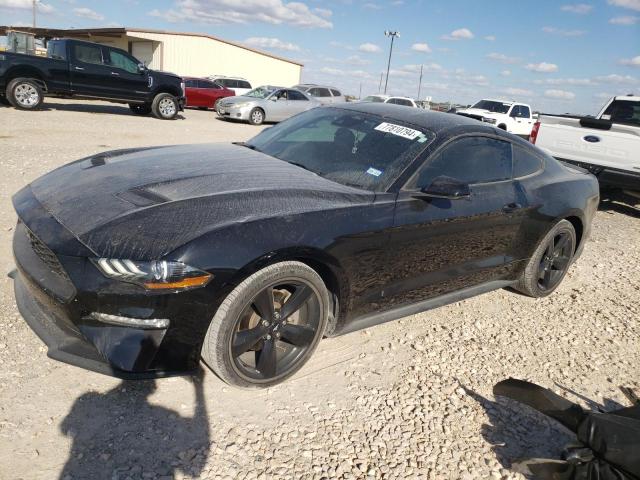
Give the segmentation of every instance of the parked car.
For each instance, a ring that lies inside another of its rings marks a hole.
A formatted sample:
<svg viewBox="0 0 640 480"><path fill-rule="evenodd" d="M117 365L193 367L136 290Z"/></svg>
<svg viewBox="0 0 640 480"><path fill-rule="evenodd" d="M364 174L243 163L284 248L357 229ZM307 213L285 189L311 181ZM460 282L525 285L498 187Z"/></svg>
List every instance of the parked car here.
<svg viewBox="0 0 640 480"><path fill-rule="evenodd" d="M617 96L610 99L595 117L583 117L567 115L553 115L541 114L531 134L530 141L557 159L583 167L595 174L603 187L627 190L640 194L640 96Z"/></svg>
<svg viewBox="0 0 640 480"><path fill-rule="evenodd" d="M544 297L555 290L586 243L598 202L598 185L593 175L563 165L528 142L493 127L459 116L371 103L315 108L263 131L245 144L217 144L142 148L103 153L65 165L23 187L12 199L19 218L12 243L18 272L13 273L18 308L27 322L48 346L51 358L120 377L143 378L193 372L202 358L225 382L245 387L266 387L287 379L307 361L323 336L335 336L511 285L531 297Z"/></svg>
<svg viewBox="0 0 640 480"><path fill-rule="evenodd" d="M59 96L73 98L128 103L133 112L139 114L152 114L161 119L174 119L184 106L184 86L181 78L170 73L150 70L124 50L99 44L69 39L49 40L47 57L36 56L6 52L0 53L0 95L4 95L9 103L18 109L31 110L39 108L43 103L45 96Z"/></svg>
<svg viewBox="0 0 640 480"><path fill-rule="evenodd" d="M493 100L480 100L471 107L466 109L457 109L456 114L465 116L488 123L511 133L528 138L535 123L532 116L530 106L526 104L511 101Z"/></svg>
<svg viewBox="0 0 640 480"><path fill-rule="evenodd" d="M317 100L304 93L297 90L270 86L261 86L244 95L218 101L217 113L221 118L246 121L254 125L259 125L265 122L279 122L299 113L321 105Z"/></svg>
<svg viewBox="0 0 640 480"><path fill-rule="evenodd" d="M253 88L248 80L240 77L230 77L218 75L214 75L207 78L222 86L233 91L237 96L246 94Z"/></svg>
<svg viewBox="0 0 640 480"><path fill-rule="evenodd" d="M332 104L346 102L345 96L337 89L333 87L317 85L315 84L298 84L291 88L293 88L303 92L313 97L321 103L324 104Z"/></svg>
<svg viewBox="0 0 640 480"><path fill-rule="evenodd" d="M408 97L400 97L394 96L396 97L391 97L386 100L385 103L393 104L415 108L419 108L418 104L412 99Z"/></svg>
<svg viewBox="0 0 640 480"><path fill-rule="evenodd" d="M184 77L186 96L186 107L197 107L203 109L213 108L215 110L218 102L221 98L225 98L235 96L234 91L221 86L209 80L200 78Z"/></svg>
<svg viewBox="0 0 640 480"><path fill-rule="evenodd" d="M361 102L386 103L384 102L390 98L392 98L388 95L377 94L375 95L370 95L362 99Z"/></svg>

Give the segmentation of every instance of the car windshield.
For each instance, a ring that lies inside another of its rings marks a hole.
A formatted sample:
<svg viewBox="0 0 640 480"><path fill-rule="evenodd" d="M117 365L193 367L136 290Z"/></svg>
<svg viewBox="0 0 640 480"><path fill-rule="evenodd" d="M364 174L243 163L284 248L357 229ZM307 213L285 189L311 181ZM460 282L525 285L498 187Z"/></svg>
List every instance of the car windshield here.
<svg viewBox="0 0 640 480"><path fill-rule="evenodd" d="M378 96L368 96L364 98L363 101L370 102L375 102L382 103L385 101L384 98L382 98Z"/></svg>
<svg viewBox="0 0 640 480"><path fill-rule="evenodd" d="M243 95L244 96L263 99L269 96L274 90L263 87L258 87L248 92Z"/></svg>
<svg viewBox="0 0 640 480"><path fill-rule="evenodd" d="M498 113L507 113L512 104L506 104L502 102L492 101L486 100L482 100L475 104L472 108L487 110L491 112Z"/></svg>
<svg viewBox="0 0 640 480"><path fill-rule="evenodd" d="M317 108L301 114L264 131L246 143L248 147L309 170L323 177L341 184L374 191L386 191L400 174L429 144L436 136L429 130L385 117L340 108Z"/></svg>

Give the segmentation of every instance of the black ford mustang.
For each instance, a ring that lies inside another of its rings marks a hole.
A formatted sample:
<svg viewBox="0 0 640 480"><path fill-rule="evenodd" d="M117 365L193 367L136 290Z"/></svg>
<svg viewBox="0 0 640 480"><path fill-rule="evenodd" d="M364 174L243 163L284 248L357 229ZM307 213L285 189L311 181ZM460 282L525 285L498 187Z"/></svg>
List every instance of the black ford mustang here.
<svg viewBox="0 0 640 480"><path fill-rule="evenodd" d="M334 336L508 286L538 298L554 291L585 244L598 202L598 186L594 176L563 165L530 144L500 130L463 117L382 104L316 108L266 130L245 144L199 145L123 150L101 154L66 165L33 182L13 197L19 221L14 238L16 300L23 317L48 346L51 358L123 378L153 377L194 371L202 358L224 381L241 386L270 386L290 376L305 363L323 336Z"/></svg>

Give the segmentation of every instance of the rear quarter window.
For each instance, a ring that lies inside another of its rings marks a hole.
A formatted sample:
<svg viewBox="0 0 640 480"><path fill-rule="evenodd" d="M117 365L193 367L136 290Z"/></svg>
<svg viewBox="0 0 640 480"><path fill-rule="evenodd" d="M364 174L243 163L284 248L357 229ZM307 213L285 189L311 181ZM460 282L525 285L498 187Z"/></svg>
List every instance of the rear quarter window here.
<svg viewBox="0 0 640 480"><path fill-rule="evenodd" d="M513 177L516 178L527 176L537 172L541 170L543 165L542 159L533 153L517 145L513 145Z"/></svg>
<svg viewBox="0 0 640 480"><path fill-rule="evenodd" d="M237 88L250 89L251 89L251 85L248 81L238 80L237 83Z"/></svg>
<svg viewBox="0 0 640 480"><path fill-rule="evenodd" d="M340 96L342 95L340 91L333 89L331 89L331 94L332 92L333 96Z"/></svg>

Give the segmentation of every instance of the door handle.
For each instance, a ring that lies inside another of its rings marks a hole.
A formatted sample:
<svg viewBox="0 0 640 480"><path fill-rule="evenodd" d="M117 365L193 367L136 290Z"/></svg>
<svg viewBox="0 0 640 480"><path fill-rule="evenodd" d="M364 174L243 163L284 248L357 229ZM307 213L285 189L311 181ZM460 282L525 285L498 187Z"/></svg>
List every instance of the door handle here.
<svg viewBox="0 0 640 480"><path fill-rule="evenodd" d="M111 72L111 75L119 76L120 74L117 72Z"/></svg>
<svg viewBox="0 0 640 480"><path fill-rule="evenodd" d="M77 70L81 71L86 70L82 67L74 66L74 69Z"/></svg>
<svg viewBox="0 0 640 480"><path fill-rule="evenodd" d="M506 213L510 213L522 208L522 205L514 202L515 203L510 203L503 206L502 210Z"/></svg>

